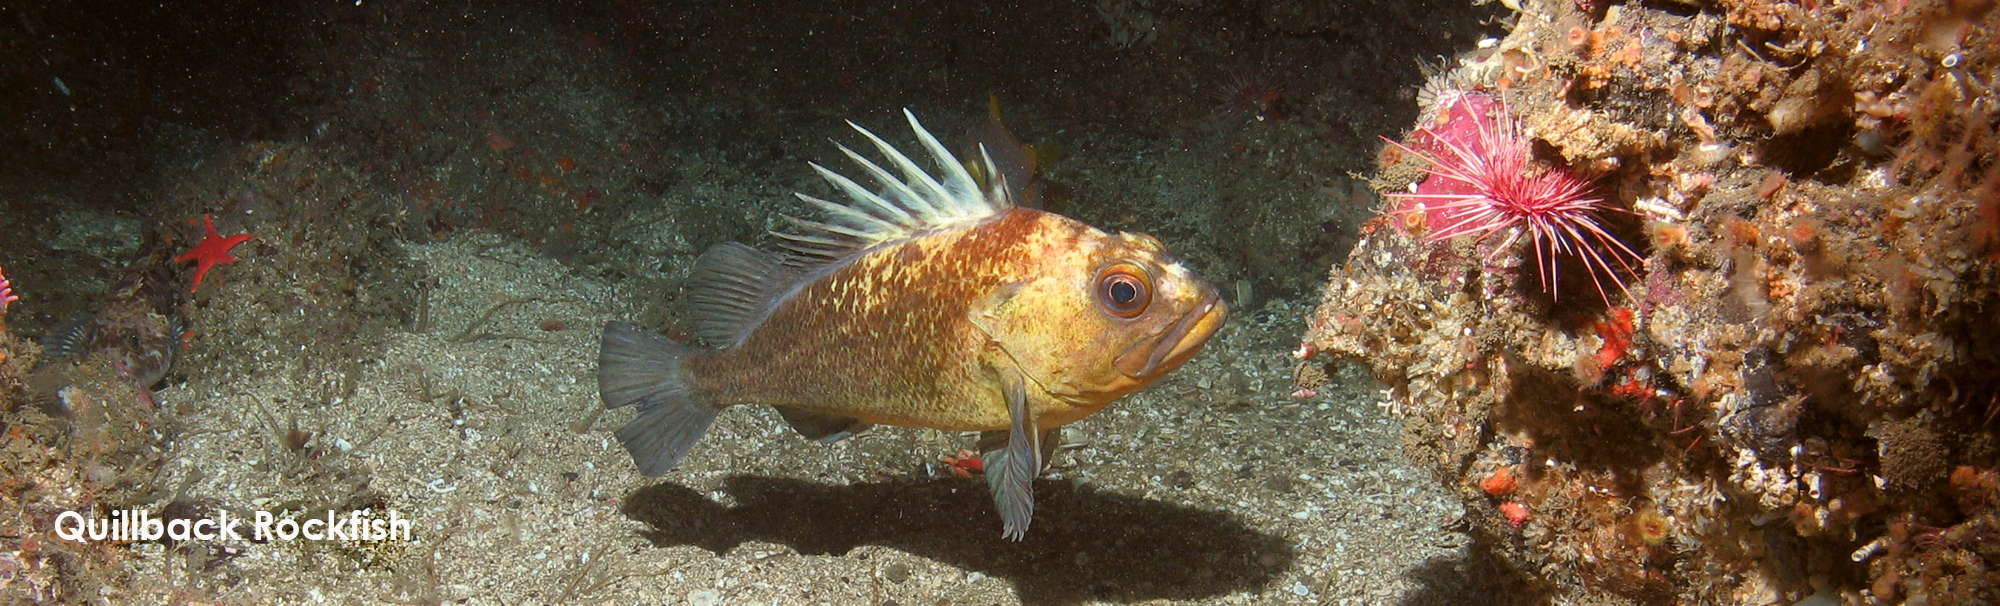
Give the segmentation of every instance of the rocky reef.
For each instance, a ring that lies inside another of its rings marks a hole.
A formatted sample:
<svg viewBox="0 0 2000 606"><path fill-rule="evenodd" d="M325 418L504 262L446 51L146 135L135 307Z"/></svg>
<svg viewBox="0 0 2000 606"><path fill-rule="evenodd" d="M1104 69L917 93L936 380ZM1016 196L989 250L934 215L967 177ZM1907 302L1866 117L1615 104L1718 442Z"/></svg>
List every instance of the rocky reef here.
<svg viewBox="0 0 2000 606"><path fill-rule="evenodd" d="M86 512L102 517L116 509L159 498L158 473L166 457L164 437L171 434L171 413L157 408L150 393L120 375L106 355L60 363L46 363L39 347L7 331L4 305L0 305L0 529L0 596L29 603L95 603L118 595L127 580L119 547L131 541L112 541L87 545L55 540L50 533L31 529L52 529L64 512Z"/></svg>
<svg viewBox="0 0 2000 606"><path fill-rule="evenodd" d="M1624 3L1532 0L1520 2L1511 34L1438 69L1425 102L1473 91L1496 97L1533 145L1533 172L1565 171L1590 178L1605 231L1643 257L1641 265L1593 272L1584 261L1602 241L1554 253L1557 274L1545 285L1528 238L1427 238L1438 226L1391 203L1329 280L1299 352L1301 388L1313 388L1329 363L1359 362L1388 386L1386 404L1403 421L1405 450L1463 497L1476 535L1557 603L1818 604L1986 604L2000 596L2000 470L1993 427L1999 411L2000 262L2000 11L1984 0L1889 2L1759 1ZM1406 148L1387 145L1373 186L1386 194L1413 191L1433 167ZM1451 112L1427 111L1423 129L1441 130Z"/></svg>

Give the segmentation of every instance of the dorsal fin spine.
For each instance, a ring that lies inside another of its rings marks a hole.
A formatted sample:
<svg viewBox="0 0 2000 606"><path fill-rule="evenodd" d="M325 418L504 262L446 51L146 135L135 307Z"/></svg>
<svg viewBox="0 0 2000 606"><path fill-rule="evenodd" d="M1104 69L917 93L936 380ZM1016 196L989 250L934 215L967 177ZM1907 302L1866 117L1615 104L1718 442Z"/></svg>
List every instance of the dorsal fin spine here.
<svg viewBox="0 0 2000 606"><path fill-rule="evenodd" d="M850 198L867 203L871 211L882 214L893 223L907 224L912 217L907 213L879 195L869 191L850 179L815 163L808 164L825 179L847 194Z"/></svg>
<svg viewBox="0 0 2000 606"><path fill-rule="evenodd" d="M803 280L876 246L922 236L935 230L970 226L1011 206L1003 184L983 192L968 170L905 109L905 115L916 136L941 170L942 180L920 168L916 162L868 130L849 123L871 141L901 176L843 146L839 147L881 186L879 192L815 163L811 167L852 201L845 205L800 192L798 199L822 212L819 221L781 215L797 232L773 231L791 255L782 256L734 243L715 246L698 258L690 278L690 316L700 337L712 344L726 347L742 342L789 293L796 292ZM995 173L990 155L981 147L981 159L989 173Z"/></svg>
<svg viewBox="0 0 2000 606"><path fill-rule="evenodd" d="M837 146L880 186L872 188L816 163L810 166L850 200L837 202L799 193L799 199L821 211L818 221L786 217L801 233L774 232L796 256L786 262L800 268L834 262L856 252L882 244L918 236L935 229L967 225L993 215L1012 204L1003 188L982 189L969 170L915 119L913 112L903 112L922 148L930 154L940 170L936 176L882 138L850 121L849 125L871 142L886 162L871 161L845 146ZM991 156L982 150L980 161L992 166Z"/></svg>
<svg viewBox="0 0 2000 606"><path fill-rule="evenodd" d="M986 195L991 199L1004 200L1009 206L1014 202L1008 189L1006 176L998 172L997 167L988 150L985 143L979 143L977 147L982 159L984 174L992 176Z"/></svg>
<svg viewBox="0 0 2000 606"><path fill-rule="evenodd" d="M927 215L936 216L943 214L932 202L950 202L950 195L938 182L906 156L878 136L850 120L849 125L869 139L877 148L903 175L902 179L895 180L914 190L913 201L923 206ZM914 191L919 186L928 191Z"/></svg>
<svg viewBox="0 0 2000 606"><path fill-rule="evenodd" d="M931 152L945 176L944 188L946 192L946 199L961 205L985 202L978 187L967 170L938 139L922 127L910 110L905 109L904 114L919 140L926 149ZM971 211L975 209L960 207L959 211Z"/></svg>
<svg viewBox="0 0 2000 606"><path fill-rule="evenodd" d="M865 241L871 239L874 235L869 232L850 228L830 223L815 221L786 216L785 218L796 225L810 229L847 236ZM816 200L809 197L800 195L811 200Z"/></svg>
<svg viewBox="0 0 2000 606"><path fill-rule="evenodd" d="M902 208L917 214L913 217L920 221L929 221L937 216L916 192L879 165L844 145L839 145L839 149L878 182L883 184L888 195L901 204Z"/></svg>
<svg viewBox="0 0 2000 606"><path fill-rule="evenodd" d="M831 202L804 193L794 193L798 198L817 207L827 214L832 224L844 223L865 233L879 233L896 228L897 224L872 215L860 209Z"/></svg>

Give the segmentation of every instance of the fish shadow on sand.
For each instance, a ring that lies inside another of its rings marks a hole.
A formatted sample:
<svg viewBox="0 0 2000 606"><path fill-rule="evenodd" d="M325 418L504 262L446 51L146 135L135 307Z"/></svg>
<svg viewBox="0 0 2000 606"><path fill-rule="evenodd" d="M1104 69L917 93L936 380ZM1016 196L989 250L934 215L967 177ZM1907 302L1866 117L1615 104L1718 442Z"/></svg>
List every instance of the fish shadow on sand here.
<svg viewBox="0 0 2000 606"><path fill-rule="evenodd" d="M721 554L748 540L785 544L805 555L843 555L858 546L873 545L902 551L1012 582L1023 603L1037 606L1078 604L1088 600L1127 602L1155 599L1205 599L1237 591L1257 592L1294 562L1293 546L1286 539L1254 530L1227 514L1075 487L1065 482L1036 482L1037 505L1032 528L1022 542L1005 541L985 485L967 479L922 479L849 485L829 485L784 478L737 476L726 479L724 489L736 503L727 507L692 489L669 482L642 488L629 496L623 512L652 528L642 533L657 546L694 545Z"/></svg>

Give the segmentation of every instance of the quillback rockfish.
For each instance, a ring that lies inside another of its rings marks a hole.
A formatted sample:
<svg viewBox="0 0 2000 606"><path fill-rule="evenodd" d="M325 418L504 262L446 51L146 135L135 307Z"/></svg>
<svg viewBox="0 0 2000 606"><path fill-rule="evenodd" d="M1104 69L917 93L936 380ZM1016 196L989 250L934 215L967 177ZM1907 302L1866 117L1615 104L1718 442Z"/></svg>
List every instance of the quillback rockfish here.
<svg viewBox="0 0 2000 606"><path fill-rule="evenodd" d="M792 220L801 231L781 234L790 252L781 255L734 243L719 245L699 257L690 280L690 310L696 334L719 349L695 348L624 323L606 324L600 356L599 387L606 407L638 406L639 414L616 434L646 476L660 476L675 467L727 406L755 403L773 406L808 439L835 441L875 424L981 431L985 472L1008 539L1022 538L1033 516L1032 484L1053 445L1051 433L1150 383L1188 361L1222 325L1228 312L1214 287L1189 271L1149 235L1105 232L1064 216L1014 205L1002 176L982 188L963 165L906 110L905 117L942 174L936 177L870 131L854 126L888 160L888 169L845 147L841 148L880 188L873 190L815 163L812 167L852 201L845 205L798 194L826 215L821 221ZM1001 175L982 151L985 175Z"/></svg>
<svg viewBox="0 0 2000 606"><path fill-rule="evenodd" d="M171 368L178 354L188 324L187 309L189 294L185 272L174 259L176 245L171 237L157 232L147 243L140 257L130 264L126 274L103 298L92 315L76 319L51 332L42 342L42 347L53 362L80 360L93 356L105 356L114 369L140 389L147 389L160 382Z"/></svg>

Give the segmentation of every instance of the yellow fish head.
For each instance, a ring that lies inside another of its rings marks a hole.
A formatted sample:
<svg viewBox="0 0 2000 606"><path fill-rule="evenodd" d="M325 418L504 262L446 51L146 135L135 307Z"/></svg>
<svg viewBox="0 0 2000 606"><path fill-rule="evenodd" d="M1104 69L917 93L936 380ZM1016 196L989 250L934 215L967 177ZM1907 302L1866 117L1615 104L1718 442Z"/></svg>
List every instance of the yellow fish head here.
<svg viewBox="0 0 2000 606"><path fill-rule="evenodd" d="M1228 311L1214 287L1172 258L1159 241L1148 235L1129 233L1111 234L1053 214L1044 214L1043 221L1064 224L1061 229L1045 229L1045 251L1033 278L1007 290L985 310L994 321L986 330L1014 367L1046 393L1069 405L1074 412L1045 419L1043 427L1059 425L1083 416L1147 385L1191 359L1223 324Z"/></svg>

